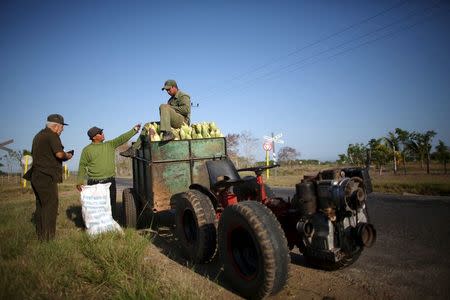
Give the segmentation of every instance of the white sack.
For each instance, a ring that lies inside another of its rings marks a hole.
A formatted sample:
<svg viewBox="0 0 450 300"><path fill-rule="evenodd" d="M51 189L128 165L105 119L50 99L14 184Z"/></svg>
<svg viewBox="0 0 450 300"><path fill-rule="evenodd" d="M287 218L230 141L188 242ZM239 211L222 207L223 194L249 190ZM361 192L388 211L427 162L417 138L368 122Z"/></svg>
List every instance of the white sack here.
<svg viewBox="0 0 450 300"><path fill-rule="evenodd" d="M88 234L93 235L108 231L116 230L122 232L120 225L112 218L110 199L110 192L109 188L112 183L103 183L105 184L87 185L82 187L81 195L82 215Z"/></svg>

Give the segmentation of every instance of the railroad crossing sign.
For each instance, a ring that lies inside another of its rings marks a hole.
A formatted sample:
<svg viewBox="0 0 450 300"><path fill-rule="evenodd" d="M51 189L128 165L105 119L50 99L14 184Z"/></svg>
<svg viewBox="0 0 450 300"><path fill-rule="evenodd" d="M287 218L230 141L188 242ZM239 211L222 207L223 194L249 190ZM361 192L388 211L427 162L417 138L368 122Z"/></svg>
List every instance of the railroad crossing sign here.
<svg viewBox="0 0 450 300"><path fill-rule="evenodd" d="M266 141L276 143L283 144L284 142L282 139L281 141L282 133L280 133L278 134L274 136L273 137L273 133L271 137L269 136L265 136L263 137Z"/></svg>
<svg viewBox="0 0 450 300"><path fill-rule="evenodd" d="M281 141L282 133L280 133L274 136L272 132L272 136L266 136L262 137L266 140L266 143L270 143L271 144L272 156L273 161L276 162L277 159L275 149L275 143L282 144L285 142L282 139Z"/></svg>
<svg viewBox="0 0 450 300"><path fill-rule="evenodd" d="M271 151L272 149L272 143L270 142L264 142L263 145L263 149L266 151Z"/></svg>
<svg viewBox="0 0 450 300"><path fill-rule="evenodd" d="M13 143L14 140L13 139L3 142L0 143L0 149L3 150L7 151L8 152L12 152L13 150L6 147L5 146L9 144Z"/></svg>

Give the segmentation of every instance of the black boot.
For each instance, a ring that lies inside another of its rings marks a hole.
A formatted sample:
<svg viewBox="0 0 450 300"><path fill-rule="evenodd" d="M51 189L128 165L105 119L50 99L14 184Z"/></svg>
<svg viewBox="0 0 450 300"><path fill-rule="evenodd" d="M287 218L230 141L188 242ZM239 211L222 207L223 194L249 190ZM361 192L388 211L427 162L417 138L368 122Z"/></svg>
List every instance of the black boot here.
<svg viewBox="0 0 450 300"><path fill-rule="evenodd" d="M128 149L124 151L119 153L121 156L126 157L136 157L136 150L133 148L132 147L128 148Z"/></svg>
<svg viewBox="0 0 450 300"><path fill-rule="evenodd" d="M175 137L174 136L172 132L170 131L165 131L163 134L163 141L169 141L174 140Z"/></svg>

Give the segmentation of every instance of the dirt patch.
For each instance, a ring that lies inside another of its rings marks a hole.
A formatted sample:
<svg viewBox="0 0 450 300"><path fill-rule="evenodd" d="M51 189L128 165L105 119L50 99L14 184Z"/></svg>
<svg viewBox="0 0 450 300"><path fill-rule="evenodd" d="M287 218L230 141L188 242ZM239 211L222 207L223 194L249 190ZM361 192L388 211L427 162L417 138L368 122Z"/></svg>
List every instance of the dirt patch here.
<svg viewBox="0 0 450 300"><path fill-rule="evenodd" d="M345 275L345 270L333 272L318 270L308 266L301 255L294 250L291 254L291 261L288 282L284 289L276 295L269 297L269 299L378 299L392 299L396 297L386 289L370 284L368 278L361 277L361 279L356 280L350 276ZM152 242L148 255L162 264L167 267L166 275L177 280L190 281L201 289L204 289L204 293L208 298L229 299L236 299L240 298L224 280L220 263L216 255L215 259L209 264L197 265L190 265L182 256L175 237L170 227L160 227L157 231L152 231L153 235Z"/></svg>
<svg viewBox="0 0 450 300"><path fill-rule="evenodd" d="M287 284L283 290L278 294L271 297L271 299L381 299L391 299L394 297L388 293L380 294L379 289L374 287L365 279L356 280L348 276L343 275L344 271L333 272L318 270L308 266L303 259L303 256L295 252L291 252L290 276Z"/></svg>

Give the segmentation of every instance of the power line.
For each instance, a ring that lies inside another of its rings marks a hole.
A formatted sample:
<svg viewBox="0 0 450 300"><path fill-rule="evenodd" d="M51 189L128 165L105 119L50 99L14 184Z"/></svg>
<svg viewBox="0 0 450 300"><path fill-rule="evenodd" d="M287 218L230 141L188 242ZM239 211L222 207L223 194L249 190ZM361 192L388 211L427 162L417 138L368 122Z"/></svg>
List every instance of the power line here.
<svg viewBox="0 0 450 300"><path fill-rule="evenodd" d="M375 42L382 39L388 38L394 35L407 30L411 29L416 26L425 22L428 21L431 16L431 15L425 17L418 21L408 26L407 26L395 31L393 31L387 34L371 40L367 41L363 43L350 48L346 49L345 50L323 59L322 60L325 60L333 58L346 53L347 52L351 51L364 46ZM444 15L450 12L450 10L446 10L441 14ZM313 64L321 61L321 60L317 60L309 64ZM296 68L298 69L291 70L292 72L297 70L301 68Z"/></svg>
<svg viewBox="0 0 450 300"><path fill-rule="evenodd" d="M280 69L267 74L257 79L262 79L275 73L282 71L311 59L319 56L328 52L336 50L354 42L362 39L369 36L382 31L388 28L396 25L418 15L418 14L423 12L428 13L439 5L435 4L424 9L419 10L412 13L398 20L377 29L364 34L358 37L339 44L333 47L327 49L315 54L296 62L283 67ZM385 36L381 36L381 38L377 38L372 41L377 41L383 38ZM413 26L407 27L408 29L413 27L418 24L414 23ZM290 72L300 69L298 68L294 68ZM355 49L360 46L358 46L350 49ZM364 43L361 45L365 45L369 43ZM398 30L403 32L403 29ZM343 53L342 51L338 53Z"/></svg>
<svg viewBox="0 0 450 300"><path fill-rule="evenodd" d="M273 71L267 73L256 78L251 79L239 85L247 87L253 84L257 81L263 79L272 79L280 76L279 73L292 67L319 56L324 54L338 49L344 46L381 31L393 26L410 18L415 16L419 13L431 11L439 5L435 4L424 9L421 9L410 14L400 19L382 27L364 34L356 38L351 39L336 46L329 48L318 53L312 55L308 57L282 67ZM419 24L424 22L425 20L420 21L412 24L412 25L402 28L401 29L363 43L351 48L349 48L336 54L326 58L318 59L310 63L305 64L286 72L292 72L302 68L307 65L311 65L319 62L326 59L332 58L368 44L372 43L395 34L396 33L410 29ZM236 89L236 87L225 90L223 90L222 93L226 93ZM271 75L275 75L276 76L268 77ZM425 18L426 20L429 16Z"/></svg>
<svg viewBox="0 0 450 300"><path fill-rule="evenodd" d="M344 28L333 33L323 37L305 46L299 48L289 53L270 60L262 65L236 76L224 82L229 83L235 81L265 68L287 57L292 56L314 46L339 35L354 28L370 21L382 15L387 13L396 8L401 6L410 1L411 0L403 0L405 1L400 1L389 7L367 18L350 25ZM205 98L210 97L216 93L213 92L212 94L205 96ZM209 90L214 92L214 89Z"/></svg>

